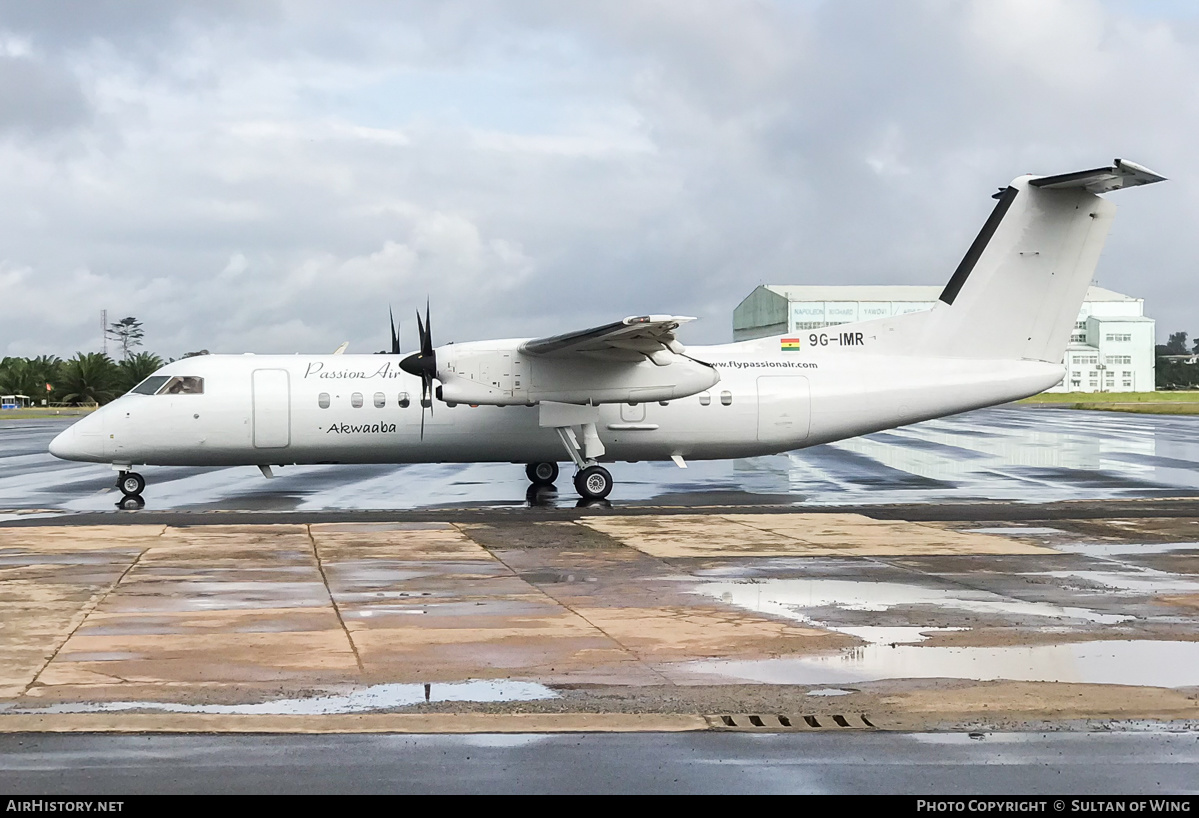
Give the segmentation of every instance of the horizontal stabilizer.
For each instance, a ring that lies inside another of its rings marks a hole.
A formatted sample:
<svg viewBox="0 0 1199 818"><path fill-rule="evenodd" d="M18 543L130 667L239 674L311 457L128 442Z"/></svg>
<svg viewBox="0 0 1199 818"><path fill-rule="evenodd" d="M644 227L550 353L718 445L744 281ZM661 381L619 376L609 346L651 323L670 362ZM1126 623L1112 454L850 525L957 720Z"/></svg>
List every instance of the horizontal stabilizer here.
<svg viewBox="0 0 1199 818"><path fill-rule="evenodd" d="M1028 183L1035 188L1048 189L1082 188L1094 194L1104 193L1118 189L1164 181L1166 178L1136 163L1116 158L1113 166L1031 179Z"/></svg>

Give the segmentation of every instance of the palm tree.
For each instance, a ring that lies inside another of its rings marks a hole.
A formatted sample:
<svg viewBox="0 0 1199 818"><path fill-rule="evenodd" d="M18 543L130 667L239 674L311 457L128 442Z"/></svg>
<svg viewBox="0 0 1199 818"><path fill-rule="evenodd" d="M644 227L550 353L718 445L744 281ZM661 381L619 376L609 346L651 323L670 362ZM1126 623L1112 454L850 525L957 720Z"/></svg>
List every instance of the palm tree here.
<svg viewBox="0 0 1199 818"><path fill-rule="evenodd" d="M7 357L0 361L0 393L26 395L35 403L48 396L46 386L55 382L61 360L54 356L41 356L30 359L15 357Z"/></svg>
<svg viewBox="0 0 1199 818"><path fill-rule="evenodd" d="M148 352L142 352L130 356L117 364L120 371L120 389L121 393L127 392L164 365L164 361L158 356Z"/></svg>
<svg viewBox="0 0 1199 818"><path fill-rule="evenodd" d="M22 393L21 386L24 379L24 371L27 366L27 359L12 357L4 357L0 362L0 392L7 394L13 394Z"/></svg>
<svg viewBox="0 0 1199 818"><path fill-rule="evenodd" d="M41 398L51 398L52 392L59 378L59 374L63 361L55 355L42 355L28 360L30 382L28 387L34 390L26 393L39 402Z"/></svg>
<svg viewBox="0 0 1199 818"><path fill-rule="evenodd" d="M66 404L103 404L115 398L121 391L121 372L117 365L106 355L101 353L77 353L75 356L61 365L58 400Z"/></svg>

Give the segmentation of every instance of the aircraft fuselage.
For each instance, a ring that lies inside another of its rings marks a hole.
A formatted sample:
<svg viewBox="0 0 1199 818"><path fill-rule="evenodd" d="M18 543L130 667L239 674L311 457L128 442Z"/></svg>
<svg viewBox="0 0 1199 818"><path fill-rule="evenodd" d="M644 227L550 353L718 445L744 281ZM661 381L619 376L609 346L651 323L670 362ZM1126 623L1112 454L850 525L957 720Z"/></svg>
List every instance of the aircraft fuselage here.
<svg viewBox="0 0 1199 818"><path fill-rule="evenodd" d="M203 379L203 394L128 394L103 407L56 438L51 452L71 459L118 464L225 466L329 463L516 462L561 461L567 459L554 429L540 427L538 406L473 406L435 401L422 420L419 379L399 370L397 355L209 355L176 361L156 373ZM800 350L780 351L778 339L687 349L690 356L714 365L721 381L703 393L675 400L600 405L598 430L606 451L600 462L747 457L787 451L1016 399L1042 391L1062 379L1062 366L1043 362L915 357L886 353L881 337L856 332L845 346L814 346L802 332Z"/></svg>

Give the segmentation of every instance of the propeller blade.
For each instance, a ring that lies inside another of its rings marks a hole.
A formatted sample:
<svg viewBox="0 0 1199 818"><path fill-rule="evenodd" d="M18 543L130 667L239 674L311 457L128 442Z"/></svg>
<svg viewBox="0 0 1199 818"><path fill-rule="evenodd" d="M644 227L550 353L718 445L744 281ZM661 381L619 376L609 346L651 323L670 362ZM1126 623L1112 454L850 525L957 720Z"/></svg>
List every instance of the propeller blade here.
<svg viewBox="0 0 1199 818"><path fill-rule="evenodd" d="M424 331L422 339L422 354L433 356L433 348L431 330L430 307L427 299L426 310L426 314L424 326Z"/></svg>
<svg viewBox="0 0 1199 818"><path fill-rule="evenodd" d="M401 353L400 344L392 310L389 305L389 320L391 335L391 354L397 355Z"/></svg>
<svg viewBox="0 0 1199 818"><path fill-rule="evenodd" d="M411 375L421 377L421 434L422 440L425 421L424 409L432 413L433 381L437 373L437 363L431 335L430 307L427 300L425 317L423 322L418 309L416 314L420 347L420 351L412 354L401 360L400 365L401 369Z"/></svg>

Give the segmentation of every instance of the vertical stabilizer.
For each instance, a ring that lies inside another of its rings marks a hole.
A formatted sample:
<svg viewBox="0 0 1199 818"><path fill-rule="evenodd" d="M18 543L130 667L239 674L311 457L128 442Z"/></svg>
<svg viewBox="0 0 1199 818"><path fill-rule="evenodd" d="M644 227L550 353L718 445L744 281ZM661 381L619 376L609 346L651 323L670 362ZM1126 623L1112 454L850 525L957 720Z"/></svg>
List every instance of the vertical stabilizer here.
<svg viewBox="0 0 1199 818"><path fill-rule="evenodd" d="M1060 363L1114 217L1115 205L1096 194L1125 187L1160 181L1164 178L1135 164L1117 160L1112 167L1048 177L1020 176L996 195L997 205L951 278L934 309L923 316L922 346L926 352L951 357L1036 360Z"/></svg>

